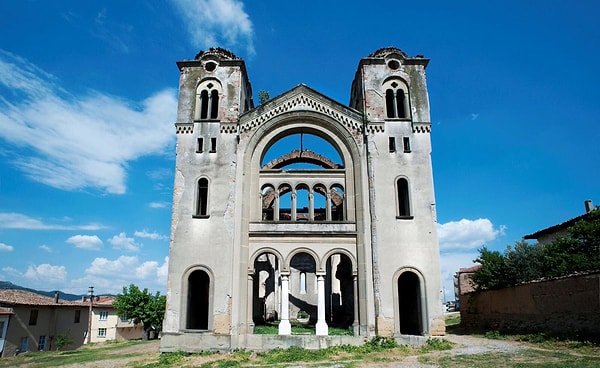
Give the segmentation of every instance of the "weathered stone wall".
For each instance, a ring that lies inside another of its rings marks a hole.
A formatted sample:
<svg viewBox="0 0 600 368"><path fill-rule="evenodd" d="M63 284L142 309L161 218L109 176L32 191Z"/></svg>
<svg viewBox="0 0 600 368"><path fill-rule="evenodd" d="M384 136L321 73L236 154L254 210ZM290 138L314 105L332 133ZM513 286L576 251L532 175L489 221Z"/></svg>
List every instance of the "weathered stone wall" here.
<svg viewBox="0 0 600 368"><path fill-rule="evenodd" d="M521 285L504 289L470 293L460 296L461 314L461 320L464 326L472 329L529 332L568 333L579 333L600 336L600 272L595 273Z"/></svg>

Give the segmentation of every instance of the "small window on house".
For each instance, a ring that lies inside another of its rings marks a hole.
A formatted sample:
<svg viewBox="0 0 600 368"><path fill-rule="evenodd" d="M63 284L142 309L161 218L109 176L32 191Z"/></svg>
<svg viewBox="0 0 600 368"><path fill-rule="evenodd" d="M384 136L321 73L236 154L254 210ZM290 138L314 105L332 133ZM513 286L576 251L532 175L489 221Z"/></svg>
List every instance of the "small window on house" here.
<svg viewBox="0 0 600 368"><path fill-rule="evenodd" d="M106 321L108 317L108 311L101 311L99 314L99 320L102 321Z"/></svg>
<svg viewBox="0 0 600 368"><path fill-rule="evenodd" d="M397 218L412 218L410 211L409 189L408 180L403 178L398 179L396 184L397 188L397 199L398 209Z"/></svg>
<svg viewBox="0 0 600 368"><path fill-rule="evenodd" d="M404 152L411 152L410 139L409 137L403 137L403 144Z"/></svg>
<svg viewBox="0 0 600 368"><path fill-rule="evenodd" d="M210 151L211 153L215 153L217 148L217 139L213 137L213 138L210 139L211 145Z"/></svg>
<svg viewBox="0 0 600 368"><path fill-rule="evenodd" d="M198 180L197 206L196 211L196 216L201 217L208 217L208 181L205 177Z"/></svg>
<svg viewBox="0 0 600 368"><path fill-rule="evenodd" d="M28 351L28 337L22 337L20 338L19 353L24 353Z"/></svg>
<svg viewBox="0 0 600 368"><path fill-rule="evenodd" d="M74 321L74 323L80 323L81 311L82 310L75 310Z"/></svg>
<svg viewBox="0 0 600 368"><path fill-rule="evenodd" d="M204 138L200 137L198 138L197 139L197 147L196 152L198 153L202 153L204 150Z"/></svg>
<svg viewBox="0 0 600 368"><path fill-rule="evenodd" d="M389 137L389 152L396 152L396 144L395 137Z"/></svg>
<svg viewBox="0 0 600 368"><path fill-rule="evenodd" d="M97 337L102 337L102 338L106 337L107 329L108 328L99 328L98 331Z"/></svg>
<svg viewBox="0 0 600 368"><path fill-rule="evenodd" d="M35 309L34 309L30 311L29 321L29 325L32 326L36 325L37 323L38 315L39 311Z"/></svg>
<svg viewBox="0 0 600 368"><path fill-rule="evenodd" d="M126 314L122 314L124 315L120 315L120 318L121 322L128 322L129 320Z"/></svg>
<svg viewBox="0 0 600 368"><path fill-rule="evenodd" d="M38 340L38 351L45 351L46 347L46 341L47 339L45 335L41 335Z"/></svg>

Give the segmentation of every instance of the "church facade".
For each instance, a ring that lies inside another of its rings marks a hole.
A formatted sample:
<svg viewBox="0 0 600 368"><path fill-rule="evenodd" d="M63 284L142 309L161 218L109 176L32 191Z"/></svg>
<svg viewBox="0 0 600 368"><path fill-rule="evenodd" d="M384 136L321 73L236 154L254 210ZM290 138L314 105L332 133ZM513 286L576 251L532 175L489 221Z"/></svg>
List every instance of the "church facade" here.
<svg viewBox="0 0 600 368"><path fill-rule="evenodd" d="M358 344L375 335L395 337L402 342L417 343L429 337L444 334L441 285L431 154L429 102L425 74L428 58L409 56L397 48L383 48L360 60L351 89L349 105L344 105L302 84L255 107L244 61L225 49L215 48L200 52L194 60L177 62L180 72L179 100L176 127L177 145L167 293L167 305L161 343L161 351L185 351L251 349L257 350L296 345L313 349L341 343ZM314 330L312 335L294 335L291 328L298 325ZM254 332L262 324L278 331L268 336ZM344 330L347 336L329 336L332 328Z"/></svg>

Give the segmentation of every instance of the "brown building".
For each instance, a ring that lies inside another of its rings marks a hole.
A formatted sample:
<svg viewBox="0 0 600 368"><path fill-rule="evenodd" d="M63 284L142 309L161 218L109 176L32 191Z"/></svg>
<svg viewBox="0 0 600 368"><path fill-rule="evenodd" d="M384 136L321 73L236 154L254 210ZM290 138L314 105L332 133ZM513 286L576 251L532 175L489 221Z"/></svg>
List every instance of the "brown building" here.
<svg viewBox="0 0 600 368"><path fill-rule="evenodd" d="M71 301L60 299L58 294L53 298L22 290L5 289L0 291L0 357L7 357L30 351L44 351L56 349L56 337L68 331L68 334L73 341L72 345L65 347L67 349L75 349L83 344L88 324L88 311L87 304L80 301Z"/></svg>

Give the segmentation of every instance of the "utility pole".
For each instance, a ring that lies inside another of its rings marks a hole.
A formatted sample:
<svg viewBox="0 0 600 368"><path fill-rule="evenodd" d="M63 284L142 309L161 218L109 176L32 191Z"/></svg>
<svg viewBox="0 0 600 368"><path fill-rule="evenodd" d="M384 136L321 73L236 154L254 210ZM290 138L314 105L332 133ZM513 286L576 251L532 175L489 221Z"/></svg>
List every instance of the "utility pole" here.
<svg viewBox="0 0 600 368"><path fill-rule="evenodd" d="M89 301L88 325L87 336L87 344L91 344L91 336L92 330L91 332L92 320L93 303L94 293L94 287L90 286L88 291L90 296Z"/></svg>

